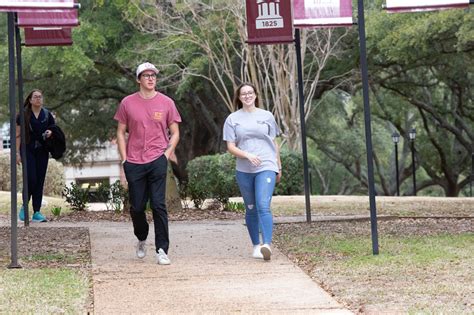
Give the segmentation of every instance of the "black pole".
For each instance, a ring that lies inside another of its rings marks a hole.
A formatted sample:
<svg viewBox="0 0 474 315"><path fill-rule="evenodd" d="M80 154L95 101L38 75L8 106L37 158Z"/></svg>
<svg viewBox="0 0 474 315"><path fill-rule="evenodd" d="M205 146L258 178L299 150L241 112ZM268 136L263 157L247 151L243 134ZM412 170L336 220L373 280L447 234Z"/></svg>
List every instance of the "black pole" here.
<svg viewBox="0 0 474 315"><path fill-rule="evenodd" d="M304 169L304 186L305 194L306 214L307 222L310 223L311 219L310 194L308 166L307 152L306 135L305 121L304 104L304 91L302 69L301 47L300 36L300 31L297 27L295 30L295 43L297 62L298 84L299 99L300 117L301 138L302 144L303 163Z"/></svg>
<svg viewBox="0 0 474 315"><path fill-rule="evenodd" d="M395 141L395 159L396 177L396 182L397 196L400 196L399 187L399 174L398 157L398 145Z"/></svg>
<svg viewBox="0 0 474 315"><path fill-rule="evenodd" d="M28 179L27 174L26 151L26 145L25 122L23 102L23 87L22 66L22 62L21 39L19 26L15 25L16 43L17 70L18 94L19 113L20 119L21 141L21 148L20 148L22 164L23 191L22 196L22 203L24 210L25 217L24 220L24 225L29 227L29 219L28 196Z"/></svg>
<svg viewBox="0 0 474 315"><path fill-rule="evenodd" d="M17 179L16 174L17 170L16 165L16 122L15 115L16 117L15 86L15 73L14 28L15 27L14 20L14 13L9 11L7 20L8 26L8 44L9 66L9 98L10 120L10 160L11 168L10 166L11 176L11 262L8 268L22 268L18 263L17 236L18 236L17 231Z"/></svg>
<svg viewBox="0 0 474 315"><path fill-rule="evenodd" d="M411 142L412 160L412 164L413 182L413 195L415 196L417 195L416 178L416 169L415 158L415 154L414 139L412 139Z"/></svg>
<svg viewBox="0 0 474 315"><path fill-rule="evenodd" d="M363 0L358 0L358 21L360 45L360 55L361 71L363 90L364 112L367 159L368 180L369 196L370 208L371 226L372 244L373 254L376 255L379 253L376 210L374 176L373 165L373 158L371 134L371 121L369 97L368 90L369 90L368 83L368 71L366 51L365 19L364 14L364 5Z"/></svg>

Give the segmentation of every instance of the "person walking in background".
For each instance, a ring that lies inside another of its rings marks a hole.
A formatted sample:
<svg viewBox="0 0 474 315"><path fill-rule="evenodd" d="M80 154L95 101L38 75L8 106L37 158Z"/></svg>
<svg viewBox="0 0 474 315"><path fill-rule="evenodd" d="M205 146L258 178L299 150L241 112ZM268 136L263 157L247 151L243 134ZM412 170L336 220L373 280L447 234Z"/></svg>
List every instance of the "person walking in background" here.
<svg viewBox="0 0 474 315"><path fill-rule="evenodd" d="M146 254L146 240L148 235L149 227L145 213L146 204L150 200L154 223L156 255L158 264L163 265L171 264L168 255L169 243L168 216L166 206L166 181L168 160L173 153L179 141L179 125L181 118L173 100L167 96L155 90L157 81L158 69L152 64L147 62L139 65L136 71L136 79L139 86L139 91L125 97L122 101L113 119L118 120L117 135L117 143L129 189L130 212L133 224L134 233L138 240L136 254L138 258L144 258ZM128 140L125 138L128 131Z"/></svg>
<svg viewBox="0 0 474 315"><path fill-rule="evenodd" d="M33 89L28 95L24 103L25 131L26 157L28 188L28 202L32 199L33 212L32 221L37 222L47 222L45 216L40 212L42 203L44 184L48 165L49 155L45 145L45 139L51 137L52 133L50 129L55 125L55 120L51 113L43 107L43 92L37 89ZM16 144L16 154L17 164L21 164L21 156L20 152L21 144L21 137L20 116L17 116L16 123L16 135L17 139ZM25 216L25 210L23 205L19 213L19 219L24 222Z"/></svg>
<svg viewBox="0 0 474 315"><path fill-rule="evenodd" d="M273 219L270 207L275 184L281 180L281 164L278 144L275 139L280 132L272 113L259 108L259 99L254 85L247 83L243 83L236 89L233 100L234 107L239 109L235 112L230 114L225 121L223 129L223 138L227 143L227 150L236 157L236 177L245 205L246 211L245 220L253 247L252 257L270 260L272 252L271 247L273 227ZM261 226L262 243L261 245L259 232Z"/></svg>

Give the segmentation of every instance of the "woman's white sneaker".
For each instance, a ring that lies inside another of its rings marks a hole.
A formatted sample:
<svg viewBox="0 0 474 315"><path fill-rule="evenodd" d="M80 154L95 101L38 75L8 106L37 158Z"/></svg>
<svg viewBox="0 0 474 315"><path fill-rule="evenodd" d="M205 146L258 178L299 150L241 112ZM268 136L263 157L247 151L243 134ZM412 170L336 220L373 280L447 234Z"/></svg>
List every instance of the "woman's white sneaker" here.
<svg viewBox="0 0 474 315"><path fill-rule="evenodd" d="M258 259L262 259L264 258L260 250L261 245L254 245L253 250L252 257Z"/></svg>
<svg viewBox="0 0 474 315"><path fill-rule="evenodd" d="M263 259L267 261L271 259L271 256L272 252L270 246L268 244L264 244L260 247L260 251L263 257Z"/></svg>

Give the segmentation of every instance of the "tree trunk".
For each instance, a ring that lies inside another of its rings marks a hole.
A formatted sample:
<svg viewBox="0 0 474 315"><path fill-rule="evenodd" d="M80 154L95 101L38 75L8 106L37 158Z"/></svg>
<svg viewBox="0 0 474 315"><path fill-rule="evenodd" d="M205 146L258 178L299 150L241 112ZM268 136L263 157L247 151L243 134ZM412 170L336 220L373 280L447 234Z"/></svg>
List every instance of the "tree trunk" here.
<svg viewBox="0 0 474 315"><path fill-rule="evenodd" d="M179 193L176 177L174 176L172 168L170 163L169 163L167 172L166 187L166 204L168 212L174 212L181 211L182 209L181 199Z"/></svg>

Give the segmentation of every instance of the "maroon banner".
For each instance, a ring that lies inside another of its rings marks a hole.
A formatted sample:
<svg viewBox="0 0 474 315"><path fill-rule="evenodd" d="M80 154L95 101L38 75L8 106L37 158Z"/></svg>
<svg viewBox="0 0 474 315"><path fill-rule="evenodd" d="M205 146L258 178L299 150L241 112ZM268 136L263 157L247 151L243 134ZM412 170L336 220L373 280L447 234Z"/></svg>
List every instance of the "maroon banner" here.
<svg viewBox="0 0 474 315"><path fill-rule="evenodd" d="M41 27L61 26L65 27L67 26L71 27L79 25L79 22L77 9L72 9L70 10L48 10L32 12L19 12L18 15L17 25L20 27L36 27L43 26Z"/></svg>
<svg viewBox="0 0 474 315"><path fill-rule="evenodd" d="M351 26L353 25L352 12L352 0L293 0L294 16L294 23L295 27L328 27Z"/></svg>
<svg viewBox="0 0 474 315"><path fill-rule="evenodd" d="M460 8L465 8L469 7L470 1L468 0L420 0L416 1L406 0L386 0L386 8L389 13L409 12L430 11L443 10L447 9Z"/></svg>
<svg viewBox="0 0 474 315"><path fill-rule="evenodd" d="M25 46L56 46L73 45L71 28L63 28L59 27L57 28L25 28L25 37L24 35L25 42Z"/></svg>
<svg viewBox="0 0 474 315"><path fill-rule="evenodd" d="M39 9L43 10L48 9L72 9L75 5L74 0L0 0L0 12L13 12L34 11Z"/></svg>
<svg viewBox="0 0 474 315"><path fill-rule="evenodd" d="M247 25L248 37L247 43L251 44L272 44L293 42L293 24L291 0L246 0Z"/></svg>

